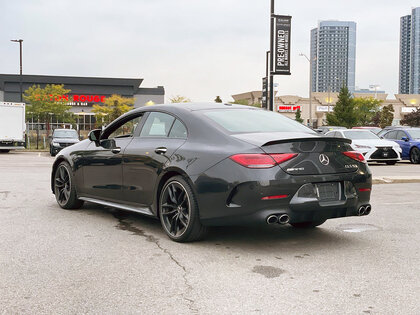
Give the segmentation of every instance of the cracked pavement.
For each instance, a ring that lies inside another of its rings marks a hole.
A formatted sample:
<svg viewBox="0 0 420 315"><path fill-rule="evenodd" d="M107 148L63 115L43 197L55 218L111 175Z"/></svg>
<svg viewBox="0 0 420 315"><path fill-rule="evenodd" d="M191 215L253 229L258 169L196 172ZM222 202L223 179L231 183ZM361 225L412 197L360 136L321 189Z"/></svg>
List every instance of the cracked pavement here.
<svg viewBox="0 0 420 315"><path fill-rule="evenodd" d="M197 243L183 244L174 243L166 237L157 220L126 212L90 204L77 211L67 211L59 208L49 188L50 167L53 159L44 154L15 152L0 155L0 314L72 314L76 313L99 314L127 313L132 314L246 314L250 313L273 314L336 314L419 314L420 283L419 244L420 203L418 199L419 183L374 185L372 200L373 209L371 215L361 218L353 217L328 221L318 229L299 231L287 226L265 227L232 227L214 228L205 240ZM420 173L420 166L413 164L411 173Z"/></svg>

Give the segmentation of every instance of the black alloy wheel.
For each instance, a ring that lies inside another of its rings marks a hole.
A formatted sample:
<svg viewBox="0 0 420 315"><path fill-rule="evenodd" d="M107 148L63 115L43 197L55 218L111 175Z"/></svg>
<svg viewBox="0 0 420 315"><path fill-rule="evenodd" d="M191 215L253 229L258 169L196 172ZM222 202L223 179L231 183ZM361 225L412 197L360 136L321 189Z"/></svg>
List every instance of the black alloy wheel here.
<svg viewBox="0 0 420 315"><path fill-rule="evenodd" d="M410 155L410 159L411 163L415 164L419 164L420 162L420 150L416 147L415 147L411 150Z"/></svg>
<svg viewBox="0 0 420 315"><path fill-rule="evenodd" d="M67 209L75 209L79 208L83 205L83 201L77 199L76 191L73 182L72 174L70 170L70 165L66 162L61 162L57 168L55 172L54 181L54 192L58 203L62 208Z"/></svg>
<svg viewBox="0 0 420 315"><path fill-rule="evenodd" d="M180 176L177 176L170 179L163 188L160 197L159 208L160 210L159 215L161 223L167 235L172 239L179 242L188 242L197 240L203 237L207 229L201 225L199 218L197 202L194 193L189 184L185 179Z"/></svg>

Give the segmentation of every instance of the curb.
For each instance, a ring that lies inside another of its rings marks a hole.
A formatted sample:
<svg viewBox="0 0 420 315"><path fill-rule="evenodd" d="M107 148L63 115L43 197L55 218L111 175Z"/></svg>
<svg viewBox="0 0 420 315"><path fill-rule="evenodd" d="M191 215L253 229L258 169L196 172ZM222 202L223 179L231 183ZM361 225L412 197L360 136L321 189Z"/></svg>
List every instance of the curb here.
<svg viewBox="0 0 420 315"><path fill-rule="evenodd" d="M372 180L372 184L388 184L407 183L420 183L420 177L415 177L407 176L405 177L374 177Z"/></svg>

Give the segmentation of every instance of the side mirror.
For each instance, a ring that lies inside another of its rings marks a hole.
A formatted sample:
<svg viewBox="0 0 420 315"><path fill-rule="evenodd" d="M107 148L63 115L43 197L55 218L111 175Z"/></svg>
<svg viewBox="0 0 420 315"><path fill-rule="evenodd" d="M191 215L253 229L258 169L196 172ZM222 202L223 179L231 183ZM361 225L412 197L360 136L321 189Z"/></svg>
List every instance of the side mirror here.
<svg viewBox="0 0 420 315"><path fill-rule="evenodd" d="M409 141L408 137L402 137L401 140L407 142Z"/></svg>
<svg viewBox="0 0 420 315"><path fill-rule="evenodd" d="M93 142L98 143L100 138L101 132L103 132L99 129L95 129L91 131L90 131L88 135L89 140Z"/></svg>

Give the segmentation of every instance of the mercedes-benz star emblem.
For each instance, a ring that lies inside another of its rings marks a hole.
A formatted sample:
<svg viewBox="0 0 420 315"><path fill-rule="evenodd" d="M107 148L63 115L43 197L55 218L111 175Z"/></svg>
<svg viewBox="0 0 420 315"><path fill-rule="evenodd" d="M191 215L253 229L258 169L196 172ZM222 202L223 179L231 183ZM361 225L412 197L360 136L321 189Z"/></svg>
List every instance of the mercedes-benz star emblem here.
<svg viewBox="0 0 420 315"><path fill-rule="evenodd" d="M319 156L319 160L321 164L326 165L330 164L329 163L329 159L328 156L327 156L324 154L320 154Z"/></svg>

